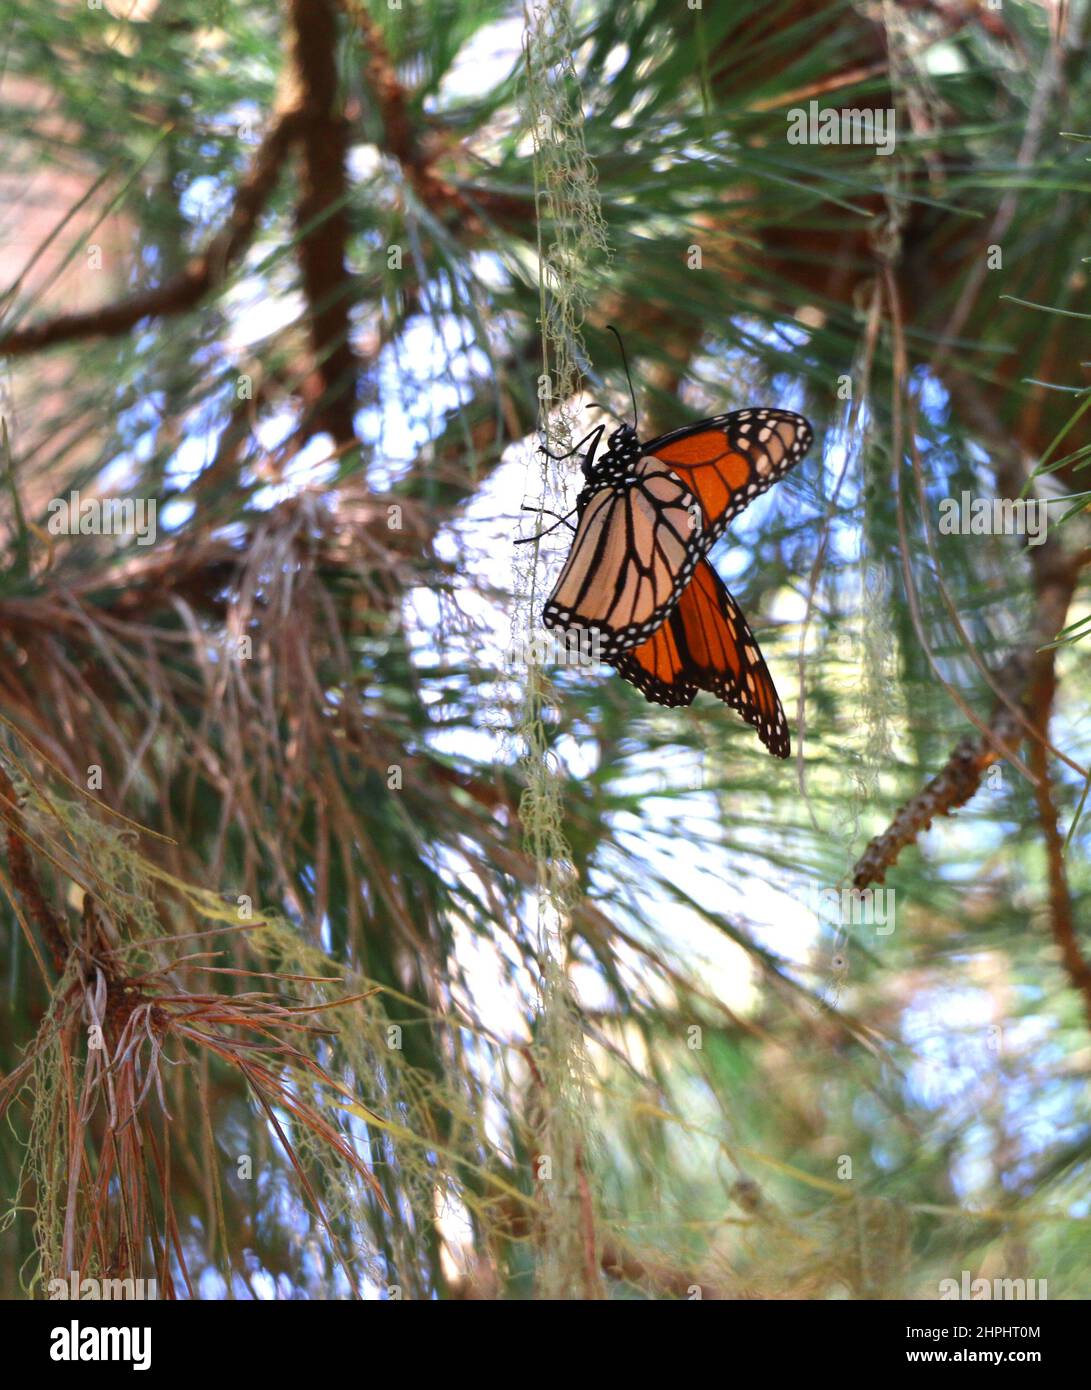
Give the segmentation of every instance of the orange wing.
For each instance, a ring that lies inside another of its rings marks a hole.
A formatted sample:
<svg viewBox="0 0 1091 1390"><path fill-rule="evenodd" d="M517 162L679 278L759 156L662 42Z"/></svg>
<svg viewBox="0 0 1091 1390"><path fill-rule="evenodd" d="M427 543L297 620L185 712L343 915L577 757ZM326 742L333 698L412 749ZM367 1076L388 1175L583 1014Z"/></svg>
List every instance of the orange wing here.
<svg viewBox="0 0 1091 1390"><path fill-rule="evenodd" d="M686 651L679 644L674 624L669 618L650 638L622 655L608 660L622 676L641 691L648 701L671 707L691 705L699 685L687 674L689 667ZM688 593L679 605L687 603Z"/></svg>
<svg viewBox="0 0 1091 1390"><path fill-rule="evenodd" d="M644 456L652 455L668 465L700 502L705 520L703 542L706 550L753 498L767 490L802 459L814 438L810 425L801 415L778 409L748 409L711 418L664 435L642 446Z"/></svg>
<svg viewBox="0 0 1091 1390"><path fill-rule="evenodd" d="M672 706L691 704L698 689L708 690L736 710L757 730L762 742L775 757L787 758L791 748L785 715L762 654L739 607L707 560L700 563L683 597L654 636L610 663L651 702Z"/></svg>

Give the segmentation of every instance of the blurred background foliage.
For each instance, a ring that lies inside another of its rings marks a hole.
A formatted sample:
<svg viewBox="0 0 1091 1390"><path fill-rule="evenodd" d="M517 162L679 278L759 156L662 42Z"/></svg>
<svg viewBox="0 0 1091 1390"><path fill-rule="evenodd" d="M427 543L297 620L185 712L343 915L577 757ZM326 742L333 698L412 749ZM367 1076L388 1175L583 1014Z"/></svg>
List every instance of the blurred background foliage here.
<svg viewBox="0 0 1091 1390"><path fill-rule="evenodd" d="M45 896L73 937L87 891L109 915L125 972L161 970L247 900L264 926L200 941L222 967L282 972L268 987L283 1006L368 996L324 1013L309 1052L340 1093L284 1058L278 1103L264 1110L232 1062L171 1039L163 1091L140 1110L144 1150L172 1144L169 1174L148 1159L142 1244L114 1184L89 1199L116 1136L104 1102L77 1132L65 1107L19 1069L59 987L8 841L0 1069L7 1078L1 1293L21 1297L60 1270L59 1207L86 1237L81 1272L144 1275L193 1297L530 1297L548 1287L587 1297L937 1297L943 1278L1046 1278L1051 1298L1091 1294L1087 822L1079 820L1090 750L1084 646L1044 647L1084 618L1087 169L1086 5L1039 3L628 0L571 7L573 79L610 248L586 266L585 397L629 409L609 322L624 332L645 435L744 404L801 409L817 427L809 459L736 524L713 558L758 632L793 727L793 761L775 763L739 719L707 698L680 713L653 707L606 669L557 670L544 730L579 888L564 938L586 1133L574 1166L542 1176L549 1109L533 862L520 821L522 668L510 659L515 537L532 533L541 357L539 250L558 230L537 217L521 7L494 0L8 1L3 36L4 567L0 575L6 824L29 844ZM72 491L157 499L156 544L49 534L47 503ZM1053 497L1049 540L939 534L942 499L1022 495ZM897 111L897 149L788 144L788 111L809 104ZM842 921L830 902L854 883L892 894L890 923ZM569 1221L583 1260L544 1279L547 1221ZM375 1180L331 1152L290 1096L311 1100ZM253 982L195 965L186 987L229 1000ZM549 586L565 542L542 544L536 590ZM87 1066L83 1031L67 1032L69 1078ZM71 1193L50 1144L87 1171Z"/></svg>

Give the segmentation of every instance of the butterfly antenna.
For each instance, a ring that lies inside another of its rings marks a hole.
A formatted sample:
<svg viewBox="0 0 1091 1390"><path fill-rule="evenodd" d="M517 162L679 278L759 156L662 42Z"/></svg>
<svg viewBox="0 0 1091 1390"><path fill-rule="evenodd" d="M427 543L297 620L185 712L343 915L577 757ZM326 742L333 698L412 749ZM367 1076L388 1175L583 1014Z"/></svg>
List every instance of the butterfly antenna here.
<svg viewBox="0 0 1091 1390"><path fill-rule="evenodd" d="M638 414L635 393L628 365L624 344L618 330L612 325L607 325L607 329L614 335L618 343L630 391L631 398L634 410L634 430L638 430Z"/></svg>
<svg viewBox="0 0 1091 1390"><path fill-rule="evenodd" d="M571 449L565 453L560 455L553 453L544 445L540 446L539 451L549 458L554 461L563 461L573 456L596 434L597 430L593 430L581 440Z"/></svg>

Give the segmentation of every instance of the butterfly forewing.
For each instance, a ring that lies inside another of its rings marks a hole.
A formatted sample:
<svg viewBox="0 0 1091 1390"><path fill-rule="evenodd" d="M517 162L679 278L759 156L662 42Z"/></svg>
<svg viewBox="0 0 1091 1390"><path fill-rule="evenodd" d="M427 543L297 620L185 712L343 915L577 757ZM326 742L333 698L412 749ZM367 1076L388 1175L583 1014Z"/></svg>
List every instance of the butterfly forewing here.
<svg viewBox="0 0 1091 1390"><path fill-rule="evenodd" d="M696 496L704 514L704 541L706 549L722 534L728 524L757 496L766 491L802 459L814 438L810 425L801 415L778 409L748 409L711 418L661 436L643 446L645 452L663 461Z"/></svg>
<svg viewBox="0 0 1091 1390"><path fill-rule="evenodd" d="M589 630L601 637L601 655L605 660L643 641L660 626L680 598L703 551L701 508L690 491L671 469L653 457L638 457L611 482L590 484L581 495L577 529L569 556L544 610L543 621L550 628Z"/></svg>

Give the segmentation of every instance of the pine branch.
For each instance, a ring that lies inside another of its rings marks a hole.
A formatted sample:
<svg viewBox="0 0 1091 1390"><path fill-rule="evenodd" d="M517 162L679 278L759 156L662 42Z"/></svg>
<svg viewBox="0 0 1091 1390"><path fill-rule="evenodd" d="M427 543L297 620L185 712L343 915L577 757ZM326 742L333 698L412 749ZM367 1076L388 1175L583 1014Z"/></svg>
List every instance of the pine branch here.
<svg viewBox="0 0 1091 1390"><path fill-rule="evenodd" d="M94 338L122 336L146 318L176 315L192 308L212 290L223 283L252 240L259 219L276 184L286 153L298 129L294 112L280 113L262 142L239 188L227 223L203 251L162 284L92 310L56 316L0 336L0 354L23 356L62 344Z"/></svg>
<svg viewBox="0 0 1091 1390"><path fill-rule="evenodd" d="M337 21L334 0L292 0L289 6L290 44L302 150L301 193L296 207L297 251L308 308L316 376L320 384L319 400L309 432L327 430L339 447L358 444L354 422L359 368L351 342L350 310L355 297L355 283L346 261L349 235L347 160L350 134L348 122L338 110Z"/></svg>
<svg viewBox="0 0 1091 1390"><path fill-rule="evenodd" d="M0 796L6 807L8 853L12 882L26 906L31 919L39 928L44 938L58 976L63 973L70 947L62 920L51 908L40 885L28 848L28 843L13 786L6 772L0 767Z"/></svg>
<svg viewBox="0 0 1091 1390"><path fill-rule="evenodd" d="M454 227L477 238L489 232L488 220L504 226L531 226L535 213L533 198L493 191L477 186L467 190L439 174L435 168L435 151L450 147L451 141L436 133L427 148L413 122L408 93L398 77L381 29L360 0L339 0L342 7L359 32L365 54L364 75L382 125L381 149L398 162L419 199L443 224Z"/></svg>

